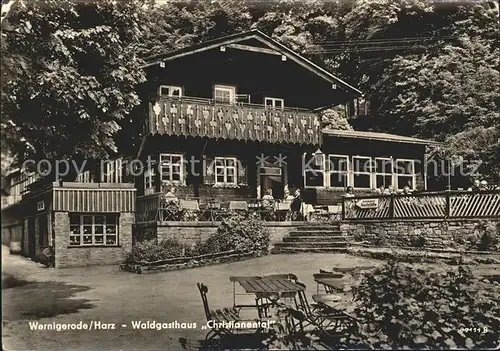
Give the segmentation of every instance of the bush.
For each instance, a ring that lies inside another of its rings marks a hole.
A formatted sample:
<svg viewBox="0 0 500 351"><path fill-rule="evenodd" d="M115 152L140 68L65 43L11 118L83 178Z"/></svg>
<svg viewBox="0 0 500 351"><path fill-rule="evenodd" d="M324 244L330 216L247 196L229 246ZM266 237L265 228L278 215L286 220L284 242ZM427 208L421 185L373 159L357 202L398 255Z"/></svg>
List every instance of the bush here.
<svg viewBox="0 0 500 351"><path fill-rule="evenodd" d="M478 249L482 251L492 251L497 249L498 239L498 225L491 222L481 222L477 226L481 234L478 244Z"/></svg>
<svg viewBox="0 0 500 351"><path fill-rule="evenodd" d="M486 221L482 221L476 225L475 232L467 237L468 246L472 249L476 249L482 251L493 251L498 250L498 245L499 241L498 234L499 229L497 224L490 222Z"/></svg>
<svg viewBox="0 0 500 351"><path fill-rule="evenodd" d="M167 239L159 242L155 239L151 240L146 240L136 243L127 257L126 262L134 262L145 261L150 262L185 256L185 253L191 249L189 245L181 244L178 240L172 239Z"/></svg>
<svg viewBox="0 0 500 351"><path fill-rule="evenodd" d="M239 251L258 251L267 252L270 241L270 235L268 230L263 224L261 220L254 216L250 216L246 217L240 214L232 213L229 217L223 220L216 233L209 238L199 249L200 254L206 254L224 251L228 251L232 250Z"/></svg>
<svg viewBox="0 0 500 351"><path fill-rule="evenodd" d="M426 348L478 348L482 349L495 347L499 345L498 331L500 327L500 305L497 300L500 295L500 285L478 280L472 276L471 272L461 266L457 270L435 273L391 262L384 266L366 274L359 286L353 289L354 297L357 304L354 313L359 320L362 327L352 340L364 347L383 349Z"/></svg>

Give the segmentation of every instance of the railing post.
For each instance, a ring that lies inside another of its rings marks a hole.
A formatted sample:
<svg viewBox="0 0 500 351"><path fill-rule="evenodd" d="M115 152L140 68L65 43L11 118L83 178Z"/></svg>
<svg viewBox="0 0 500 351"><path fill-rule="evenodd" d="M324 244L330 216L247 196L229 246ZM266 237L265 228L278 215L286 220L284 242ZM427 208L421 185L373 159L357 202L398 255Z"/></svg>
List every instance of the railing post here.
<svg viewBox="0 0 500 351"><path fill-rule="evenodd" d="M451 197L450 190L447 190L446 193L446 208L445 217L447 218L451 216Z"/></svg>
<svg viewBox="0 0 500 351"><path fill-rule="evenodd" d="M342 220L345 220L345 197L342 197Z"/></svg>
<svg viewBox="0 0 500 351"><path fill-rule="evenodd" d="M394 219L395 215L394 204L395 198L394 194L390 194L391 198L389 206L390 206L390 212L389 210L390 219Z"/></svg>

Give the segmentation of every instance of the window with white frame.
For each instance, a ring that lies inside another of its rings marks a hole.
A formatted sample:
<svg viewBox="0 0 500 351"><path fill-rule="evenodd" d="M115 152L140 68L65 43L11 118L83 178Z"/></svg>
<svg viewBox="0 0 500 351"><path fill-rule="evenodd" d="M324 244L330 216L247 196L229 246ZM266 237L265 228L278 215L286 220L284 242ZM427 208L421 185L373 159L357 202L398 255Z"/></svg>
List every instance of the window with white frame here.
<svg viewBox="0 0 500 351"><path fill-rule="evenodd" d="M162 184L170 185L171 184L178 184L182 183L183 179L183 154L160 154L160 160L159 158L160 166L159 168L160 172L160 177Z"/></svg>
<svg viewBox="0 0 500 351"><path fill-rule="evenodd" d="M155 169L150 166L145 170L144 175L144 182L145 194L149 194L154 193L155 184L154 183L154 178L155 174L154 170Z"/></svg>
<svg viewBox="0 0 500 351"><path fill-rule="evenodd" d="M120 158L115 160L108 160L101 162L102 169L101 172L101 182L106 183L122 183L122 159Z"/></svg>
<svg viewBox="0 0 500 351"><path fill-rule="evenodd" d="M386 188L393 184L393 162L391 158L375 158L375 182L376 182L375 186L378 188L382 186Z"/></svg>
<svg viewBox="0 0 500 351"><path fill-rule="evenodd" d="M398 159L396 160L395 169L396 185L397 189L402 189L406 186L410 186L410 189L415 189L415 165L414 160Z"/></svg>
<svg viewBox="0 0 500 351"><path fill-rule="evenodd" d="M265 97L265 105L267 108L276 109L283 109L284 107L284 99L281 98Z"/></svg>
<svg viewBox="0 0 500 351"><path fill-rule="evenodd" d="M353 187L360 189L372 189L372 177L374 166L370 157L358 156L353 156L353 161L352 165L353 171Z"/></svg>
<svg viewBox="0 0 500 351"><path fill-rule="evenodd" d="M95 245L114 246L118 245L118 214L105 214L94 215L70 214L70 225L69 246L90 246Z"/></svg>
<svg viewBox="0 0 500 351"><path fill-rule="evenodd" d="M236 90L234 86L216 85L215 84L214 91L214 99L216 102L223 103L234 103L235 101Z"/></svg>
<svg viewBox="0 0 500 351"><path fill-rule="evenodd" d="M329 155L328 161L329 177L329 186L335 188L346 188L349 184L348 178L349 172L349 157L341 155Z"/></svg>
<svg viewBox="0 0 500 351"><path fill-rule="evenodd" d="M306 187L325 187L325 154L316 155L304 154L303 159L304 185Z"/></svg>
<svg viewBox="0 0 500 351"><path fill-rule="evenodd" d="M162 85L160 85L158 92L161 96L175 97L179 97L179 98L183 96L183 91L182 87L178 86Z"/></svg>
<svg viewBox="0 0 500 351"><path fill-rule="evenodd" d="M236 174L237 160L236 158L231 158L215 157L215 184L237 184Z"/></svg>

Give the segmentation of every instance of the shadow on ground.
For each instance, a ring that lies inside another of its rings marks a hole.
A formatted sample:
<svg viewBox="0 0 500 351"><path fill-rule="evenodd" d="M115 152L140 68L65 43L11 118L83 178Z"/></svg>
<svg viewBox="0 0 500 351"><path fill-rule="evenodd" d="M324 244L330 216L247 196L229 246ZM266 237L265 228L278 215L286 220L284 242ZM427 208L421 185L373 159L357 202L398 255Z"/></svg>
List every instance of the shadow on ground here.
<svg viewBox="0 0 500 351"><path fill-rule="evenodd" d="M11 321L29 319L37 319L53 317L60 315L75 313L82 309L90 309L96 306L91 304L89 299L79 299L73 298L76 294L90 290L89 286L72 285L59 282L30 282L18 279L9 275L5 275L2 280L3 314L3 319Z"/></svg>
<svg viewBox="0 0 500 351"><path fill-rule="evenodd" d="M29 282L24 280L19 279L10 274L2 273L2 284L1 286L2 290L7 289L13 288L24 285L29 284Z"/></svg>

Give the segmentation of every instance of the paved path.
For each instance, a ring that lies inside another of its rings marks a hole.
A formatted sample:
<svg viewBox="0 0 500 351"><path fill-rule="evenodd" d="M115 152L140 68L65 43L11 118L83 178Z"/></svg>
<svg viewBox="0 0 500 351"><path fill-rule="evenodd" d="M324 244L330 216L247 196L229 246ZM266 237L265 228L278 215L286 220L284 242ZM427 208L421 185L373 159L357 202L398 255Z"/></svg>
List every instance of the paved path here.
<svg viewBox="0 0 500 351"><path fill-rule="evenodd" d="M120 271L117 266L105 266L64 269L48 269L18 256L9 255L7 247L2 247L2 279L7 283L2 291L3 323L3 344L5 350L182 350L179 339L183 337L193 340L202 340L206 332L199 328L205 321L200 295L196 287L196 282L203 282L209 286L209 303L213 309L232 305L232 284L228 281L231 275L261 275L281 273L295 273L308 287L309 295L317 292L311 275L319 269L330 269L334 266L348 267L378 264L382 262L340 254L314 254L274 255L238 262L173 272L139 275ZM114 324L116 329L110 330L89 330L51 331L30 330L29 321L43 323L73 323L97 321ZM197 323L198 328L194 330L132 330L132 321L180 322Z"/></svg>

